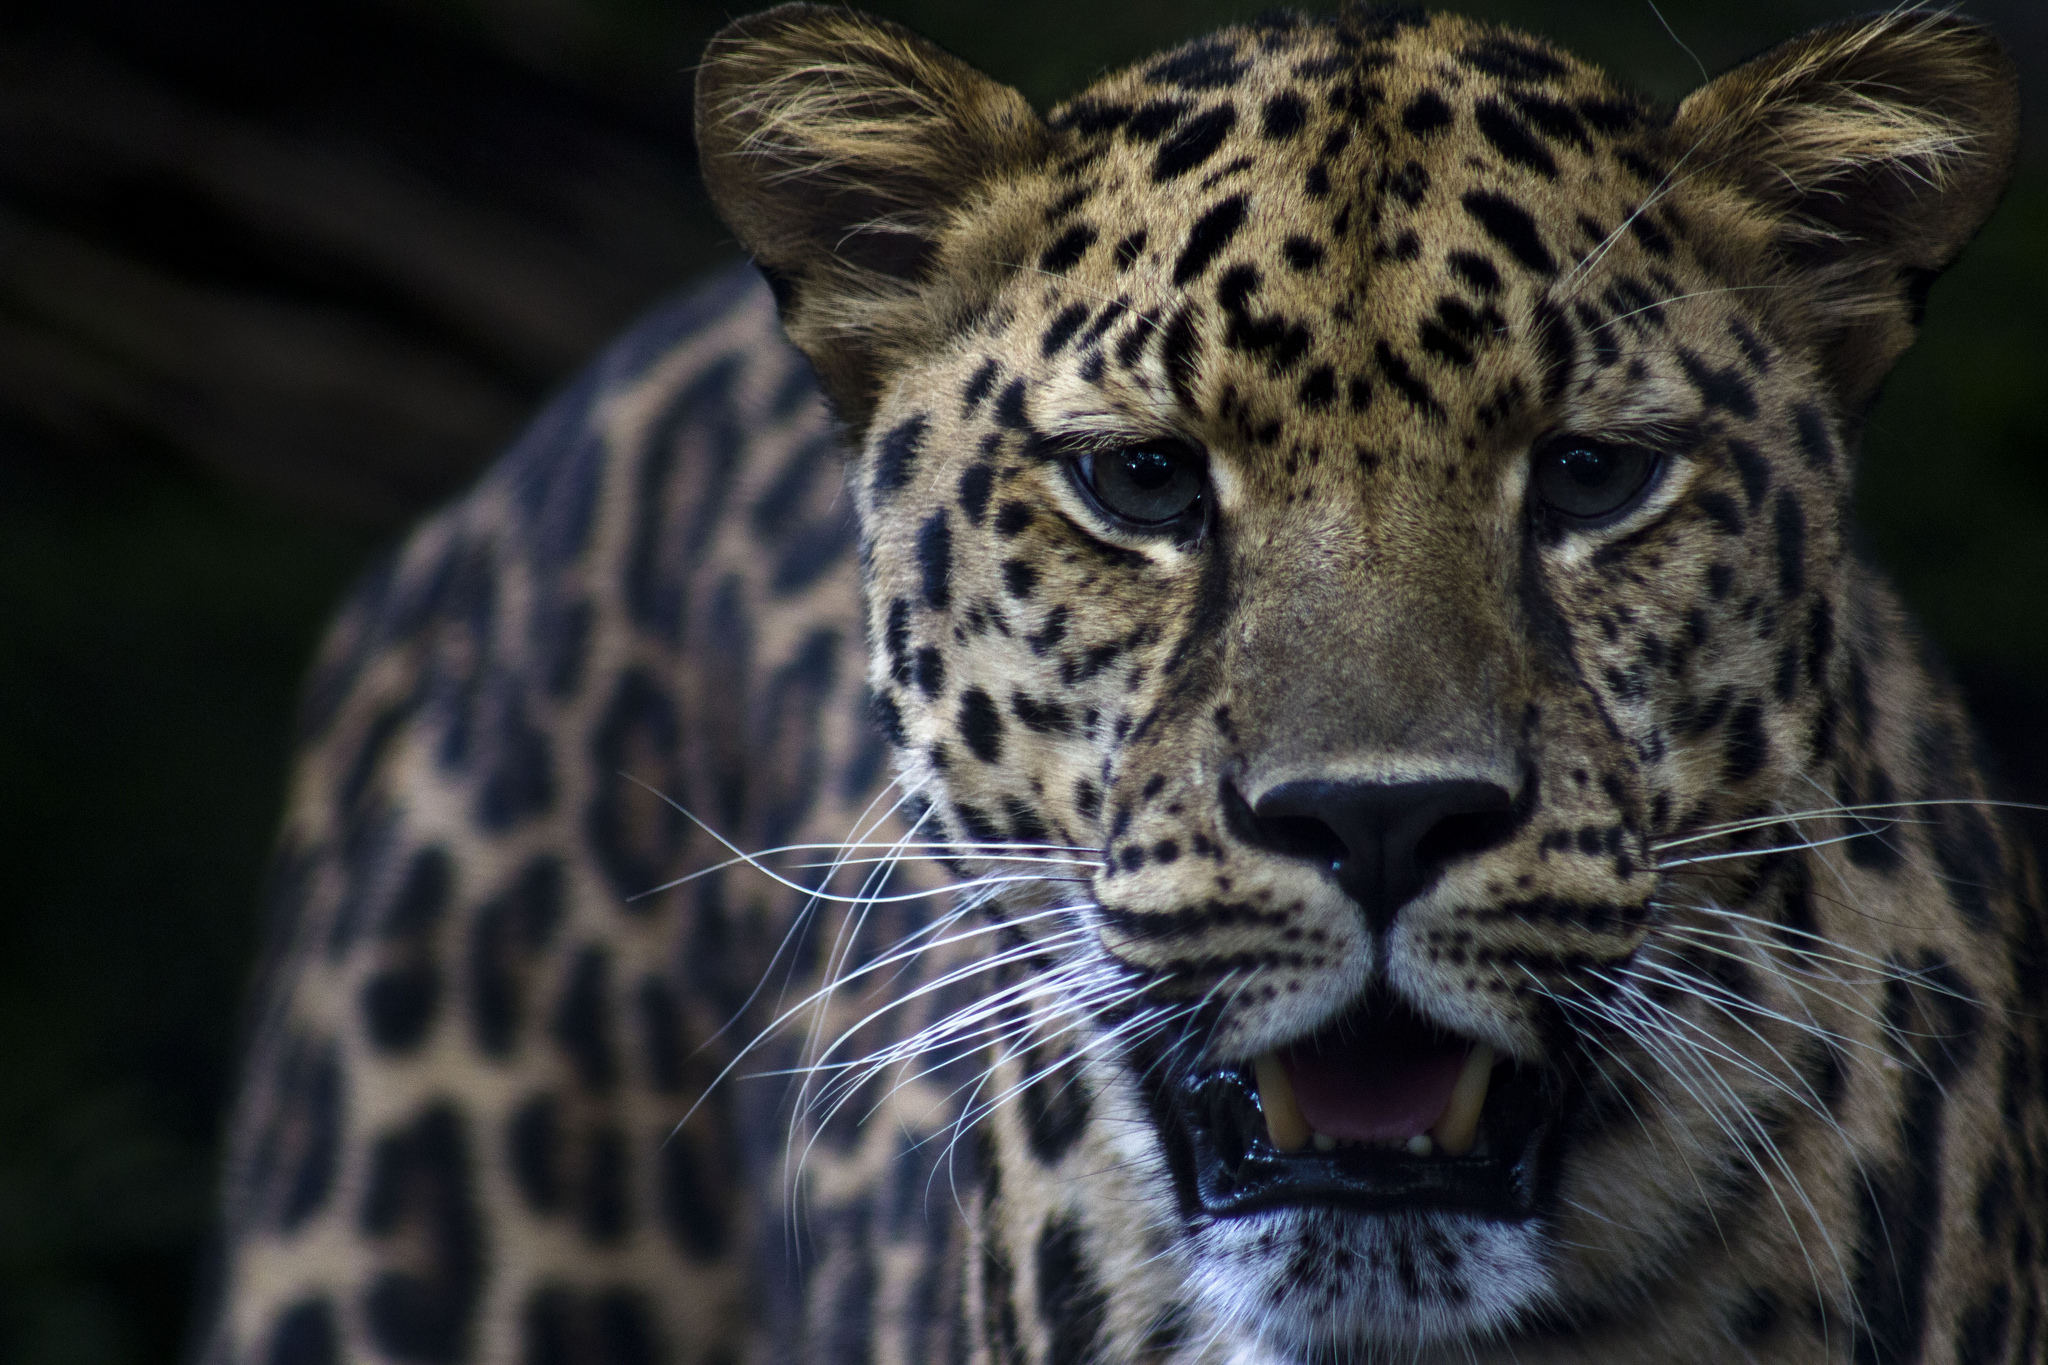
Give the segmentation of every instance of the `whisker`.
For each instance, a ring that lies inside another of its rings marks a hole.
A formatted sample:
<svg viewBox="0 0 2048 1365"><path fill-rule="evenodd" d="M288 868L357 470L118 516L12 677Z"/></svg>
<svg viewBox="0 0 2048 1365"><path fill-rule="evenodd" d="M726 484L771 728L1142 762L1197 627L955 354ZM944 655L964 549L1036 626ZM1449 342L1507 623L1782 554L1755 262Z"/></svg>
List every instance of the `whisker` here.
<svg viewBox="0 0 2048 1365"><path fill-rule="evenodd" d="M1762 284L1756 285L1724 286L1665 296L1625 312L1614 314L1606 319L1604 325L1620 322L1674 303L1690 299L1737 292L1781 292L1788 287L1781 285Z"/></svg>
<svg viewBox="0 0 2048 1365"><path fill-rule="evenodd" d="M1705 64L1694 50L1682 40L1653 0L1645 0L1652 12L1675 44L1691 58L1700 72L1703 84L1711 79Z"/></svg>
<svg viewBox="0 0 2048 1365"><path fill-rule="evenodd" d="M772 976L776 965L809 928L817 902L809 899L792 915L790 927L784 932L760 977L732 1015L698 1045L691 1055L699 1055L736 1025L751 1009ZM853 822L856 835L862 833L862 822L868 819L892 789L902 786L901 777L892 777L875 795ZM917 790L906 788L866 827L870 831L891 817L917 795ZM794 972L796 955L791 952L790 971ZM789 978L785 976L783 994L787 992Z"/></svg>
<svg viewBox="0 0 2048 1365"><path fill-rule="evenodd" d="M1652 842L1652 848L1660 849L1698 842L1752 829L1807 819L1857 815L1888 810L1903 810L1943 806L1975 806L2038 812L2048 811L2048 805L1984 798L1933 798L1922 800L1861 803L1825 806L1778 814L1756 816L1707 827L1686 834ZM1889 817L1887 823L1932 823Z"/></svg>
<svg viewBox="0 0 2048 1365"><path fill-rule="evenodd" d="M993 855L977 853L972 855L977 861L1051 865L1067 867L1079 865L1102 866L1099 860L1085 860L1047 855ZM795 863L789 865L792 869L805 870L823 867L856 866L898 861L900 855L884 855L851 857L824 862ZM730 860L721 866L729 868L740 860ZM1076 877L1061 880L1081 880Z"/></svg>
<svg viewBox="0 0 2048 1365"><path fill-rule="evenodd" d="M1762 967L1771 978L1799 996L1814 996L1843 1012L1871 1025L1882 1026L1879 1019L1856 1005L1824 990L1802 975L1789 975L1718 944L1689 940L1698 950L1715 954L1751 967ZM1846 1046L1869 1048L1870 1044L1842 1035L1835 1035L1837 1041ZM1828 975L1825 979L1853 988L1858 983L1842 981L1839 977Z"/></svg>
<svg viewBox="0 0 2048 1365"><path fill-rule="evenodd" d="M851 972L833 970L826 983L782 1011L729 1060L675 1126L678 1130L742 1061L805 1011L822 1008L850 982L929 952L1007 927L1073 914L1073 907L1056 907L950 934L945 931L970 913L973 907L962 907L913 932L877 959ZM952 974L892 1002L888 1008L898 1008L960 979L1007 964L1007 957L978 959ZM1021 960L1046 952L1044 941L1030 941L1011 951ZM926 934L935 935L931 942L909 947ZM817 1047L815 1034L806 1051Z"/></svg>
<svg viewBox="0 0 2048 1365"><path fill-rule="evenodd" d="M1863 953L1829 937L1723 907L1681 903L1651 902L1663 908L1691 910L1726 920L1755 926L1774 934L1787 934L1823 945L1860 961L1841 961L1844 966L1865 966L1880 973L1884 977L1908 982L1914 986L1970 1004L1983 1003L1969 996L1929 979L1925 973L1890 960ZM1826 955L1799 948L1789 950L1807 954L1822 960L1829 960Z"/></svg>
<svg viewBox="0 0 2048 1365"><path fill-rule="evenodd" d="M1004 1011L1012 998L1025 998L1067 987L1072 967L1027 975L921 1028L916 1035L888 1045L896 1052L911 1053L933 1040L956 1034L975 1019ZM1043 955L1048 949L1042 944L1024 944L994 956L975 959L956 968L906 996L895 998L843 1033L831 1049L810 1064L821 1068L839 1043L888 1012L992 970ZM1077 928L1062 937L1077 940L1085 931Z"/></svg>
<svg viewBox="0 0 2048 1365"><path fill-rule="evenodd" d="M849 1038L891 1012L912 1004L921 999L988 972L1042 955L1046 949L1039 944L1026 944L989 957L976 959L902 996L894 997L842 1031L832 1044L822 1049L805 1069L815 1071L840 1064L827 1061ZM981 998L972 1008L983 1010L997 1008L1015 992L1030 989L1043 989L1042 977L1034 975L1000 989L995 995ZM907 1048L914 1039L890 1046ZM1076 929L1072 934L1079 935L1087 931Z"/></svg>
<svg viewBox="0 0 2048 1365"><path fill-rule="evenodd" d="M1655 865L1655 870L1664 871L1736 859L1761 857L1773 854L1812 850L1865 837L1867 831L1857 831L1818 840L1759 848L1701 855L1662 862Z"/></svg>

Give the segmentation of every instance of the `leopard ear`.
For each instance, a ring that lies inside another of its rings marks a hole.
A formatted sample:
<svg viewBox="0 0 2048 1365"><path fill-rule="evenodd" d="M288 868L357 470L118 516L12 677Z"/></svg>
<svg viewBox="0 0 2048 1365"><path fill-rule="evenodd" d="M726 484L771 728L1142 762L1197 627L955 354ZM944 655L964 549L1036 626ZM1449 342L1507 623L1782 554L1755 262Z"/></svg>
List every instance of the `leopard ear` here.
<svg viewBox="0 0 2048 1365"><path fill-rule="evenodd" d="M1673 123L1674 178L1696 178L1717 189L1730 240L1769 263L1779 287L1782 320L1818 345L1845 409L1860 413L1916 332L1927 289L1989 216L2012 170L2018 134L2018 97L2013 64L1986 28L1948 14L1895 10L1816 29L1714 80L1683 101Z"/></svg>
<svg viewBox="0 0 2048 1365"><path fill-rule="evenodd" d="M994 177L1044 155L1046 128L1023 97L897 24L842 8L789 4L732 22L711 39L696 84L696 129L701 168L716 208L771 281L790 337L810 356L845 422L859 430L872 408L880 353L916 328L924 291L918 288L952 215Z"/></svg>

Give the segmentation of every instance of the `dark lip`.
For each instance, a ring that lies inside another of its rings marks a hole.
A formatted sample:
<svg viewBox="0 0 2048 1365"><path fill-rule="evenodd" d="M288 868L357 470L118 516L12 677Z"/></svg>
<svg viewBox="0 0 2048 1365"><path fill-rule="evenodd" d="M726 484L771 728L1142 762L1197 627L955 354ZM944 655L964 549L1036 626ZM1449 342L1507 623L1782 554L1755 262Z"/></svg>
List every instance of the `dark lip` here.
<svg viewBox="0 0 2048 1365"><path fill-rule="evenodd" d="M1474 1150L1463 1157L1421 1156L1374 1144L1283 1152L1271 1142L1250 1062L1205 1065L1161 1059L1164 1083L1153 1091L1153 1107L1186 1210L1223 1219L1275 1208L1331 1207L1372 1214L1412 1211L1456 1212L1494 1221L1522 1221L1544 1212L1554 1187L1568 1094L1559 1074L1547 1068L1508 1062L1494 1074Z"/></svg>

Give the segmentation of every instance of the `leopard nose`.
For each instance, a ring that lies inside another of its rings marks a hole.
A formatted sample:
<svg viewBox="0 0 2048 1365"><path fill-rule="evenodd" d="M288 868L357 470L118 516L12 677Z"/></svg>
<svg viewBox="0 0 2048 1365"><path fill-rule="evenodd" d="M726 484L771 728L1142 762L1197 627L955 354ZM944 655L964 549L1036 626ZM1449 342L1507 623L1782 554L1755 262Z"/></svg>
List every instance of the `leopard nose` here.
<svg viewBox="0 0 2048 1365"><path fill-rule="evenodd" d="M1503 843L1514 828L1513 798L1505 788L1485 780L1455 779L1386 783L1321 780L1290 781L1269 789L1249 806L1226 784L1225 806L1234 806L1239 836L1268 851L1324 865L1361 908L1374 932L1385 931L1401 907L1425 889L1449 862Z"/></svg>

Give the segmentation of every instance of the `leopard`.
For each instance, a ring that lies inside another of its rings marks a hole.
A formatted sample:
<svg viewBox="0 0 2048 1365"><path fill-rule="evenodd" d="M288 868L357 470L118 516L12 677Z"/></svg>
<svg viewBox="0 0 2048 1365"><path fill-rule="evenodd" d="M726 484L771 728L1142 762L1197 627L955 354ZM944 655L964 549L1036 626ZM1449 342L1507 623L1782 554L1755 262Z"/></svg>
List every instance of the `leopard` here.
<svg viewBox="0 0 2048 1365"><path fill-rule="evenodd" d="M1944 269L1994 208L2016 154L2014 70L1987 29L1949 11L1900 7L1796 36L1665 106L1536 36L1460 17L1357 5L1230 26L1109 75L1051 112L899 25L843 8L790 4L730 22L697 71L696 137L708 192L750 261L658 311L598 358L479 483L370 573L331 630L305 691L230 1154L204 1363L1295 1365L1598 1361L1989 1365L2043 1360L2048 1220L2048 935L2037 876L1939 660L1856 542L1851 500L1865 417Z"/></svg>

